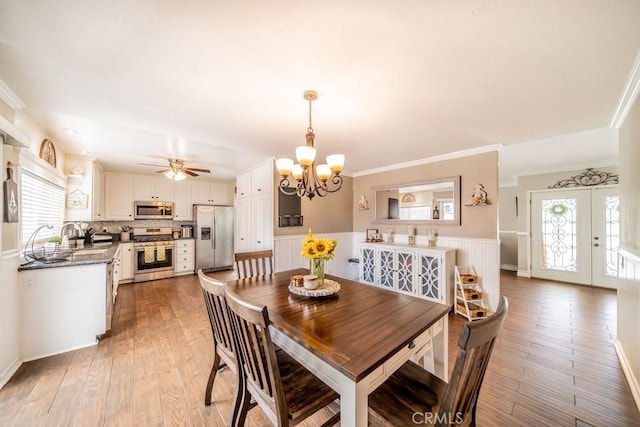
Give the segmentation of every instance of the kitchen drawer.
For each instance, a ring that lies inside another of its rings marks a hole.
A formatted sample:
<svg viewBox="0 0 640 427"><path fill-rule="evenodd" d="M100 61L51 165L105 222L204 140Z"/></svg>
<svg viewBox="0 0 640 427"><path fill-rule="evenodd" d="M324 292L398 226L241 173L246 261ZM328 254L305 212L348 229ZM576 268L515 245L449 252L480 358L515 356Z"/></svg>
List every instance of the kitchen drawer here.
<svg viewBox="0 0 640 427"><path fill-rule="evenodd" d="M193 254L177 254L175 260L176 264L187 263L193 264L194 262L194 258Z"/></svg>
<svg viewBox="0 0 640 427"><path fill-rule="evenodd" d="M177 246L176 251L177 256L188 254L192 255L194 252L194 248L192 247L178 247Z"/></svg>
<svg viewBox="0 0 640 427"><path fill-rule="evenodd" d="M195 265L193 261L189 262L179 262L176 264L175 271L176 274L180 273L189 272L193 272L195 267Z"/></svg>
<svg viewBox="0 0 640 427"><path fill-rule="evenodd" d="M180 240L176 240L175 243L177 249L188 248L194 249L194 240L192 239L182 239Z"/></svg>

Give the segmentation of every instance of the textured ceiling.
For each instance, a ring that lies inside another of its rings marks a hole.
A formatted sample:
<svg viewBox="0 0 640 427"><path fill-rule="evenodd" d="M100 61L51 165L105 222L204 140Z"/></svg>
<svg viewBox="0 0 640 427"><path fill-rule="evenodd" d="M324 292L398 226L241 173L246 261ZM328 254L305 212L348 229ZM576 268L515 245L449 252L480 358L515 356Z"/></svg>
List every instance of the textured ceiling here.
<svg viewBox="0 0 640 427"><path fill-rule="evenodd" d="M82 0L3 0L0 4L0 77L26 105L26 113L37 121L65 152L74 154L86 149L109 170L153 172L137 162L164 164L163 158L176 156L189 160L189 166L213 168L215 177L227 177L269 156L293 156L294 146L303 144L307 123L307 106L301 94L308 88L319 92L312 117L320 156L343 151L347 156L346 173L351 173L498 143L507 146L609 126L640 48L640 2L580 0L404 1L213 1L187 0L179 2L150 0L97 2ZM550 147L572 162L587 163L586 153L604 159L597 147L565 153L559 146ZM527 164L540 170L551 152L533 149ZM73 128L79 133L68 136L62 128ZM618 154L608 146L606 156Z"/></svg>

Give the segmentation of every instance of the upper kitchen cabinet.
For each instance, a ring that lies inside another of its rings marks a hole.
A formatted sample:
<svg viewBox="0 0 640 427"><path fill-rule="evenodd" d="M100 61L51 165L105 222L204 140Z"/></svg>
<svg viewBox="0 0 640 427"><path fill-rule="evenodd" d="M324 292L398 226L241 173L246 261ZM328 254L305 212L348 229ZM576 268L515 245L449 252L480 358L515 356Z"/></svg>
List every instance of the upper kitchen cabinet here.
<svg viewBox="0 0 640 427"><path fill-rule="evenodd" d="M107 174L105 176L105 220L134 220L133 189L133 175L121 174Z"/></svg>
<svg viewBox="0 0 640 427"><path fill-rule="evenodd" d="M237 177L237 188L236 197L241 198L254 196L258 196L271 193L274 184L273 175L273 165L272 160L266 163L242 174Z"/></svg>
<svg viewBox="0 0 640 427"><path fill-rule="evenodd" d="M133 200L140 201L173 201L174 194L172 181L163 176L151 176L135 175L133 182Z"/></svg>
<svg viewBox="0 0 640 427"><path fill-rule="evenodd" d="M105 219L104 202L104 174L101 168L97 162L92 162L92 194L93 196L91 205L92 207L92 211L91 220L98 221Z"/></svg>
<svg viewBox="0 0 640 427"><path fill-rule="evenodd" d="M192 204L206 204L225 205L229 204L229 185L225 183L199 181L193 180L191 187Z"/></svg>
<svg viewBox="0 0 640 427"><path fill-rule="evenodd" d="M65 221L89 221L94 220L98 221L104 219L104 180L102 170L98 163L87 157L67 155L65 162L65 166L67 178L65 208Z"/></svg>
<svg viewBox="0 0 640 427"><path fill-rule="evenodd" d="M192 210L192 183L187 180L182 181L178 181L174 183L174 196L172 200L174 201L174 221L191 221L193 217Z"/></svg>

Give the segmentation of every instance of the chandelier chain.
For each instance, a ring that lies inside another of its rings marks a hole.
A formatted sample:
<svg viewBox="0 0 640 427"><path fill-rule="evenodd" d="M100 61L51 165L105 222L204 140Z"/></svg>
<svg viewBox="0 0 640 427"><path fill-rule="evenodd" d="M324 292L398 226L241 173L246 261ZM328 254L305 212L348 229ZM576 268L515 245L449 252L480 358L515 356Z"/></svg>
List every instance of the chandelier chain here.
<svg viewBox="0 0 640 427"><path fill-rule="evenodd" d="M312 122L312 100L309 100L309 114L308 112L309 120L309 126L307 130L308 133L313 133Z"/></svg>

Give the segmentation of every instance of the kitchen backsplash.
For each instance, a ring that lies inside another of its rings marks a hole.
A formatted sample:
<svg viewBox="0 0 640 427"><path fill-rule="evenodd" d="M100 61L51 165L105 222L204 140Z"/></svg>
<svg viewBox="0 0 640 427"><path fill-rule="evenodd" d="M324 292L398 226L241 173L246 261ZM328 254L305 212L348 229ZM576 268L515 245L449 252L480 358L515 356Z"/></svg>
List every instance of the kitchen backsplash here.
<svg viewBox="0 0 640 427"><path fill-rule="evenodd" d="M173 231L180 231L181 226L186 225L195 225L195 221L184 221L162 220L136 220L132 221L107 221L89 222L89 227L92 227L99 232L103 232L105 229L112 234L119 234L122 226L128 226L132 228L146 228L153 227L151 228L164 227L171 227Z"/></svg>

